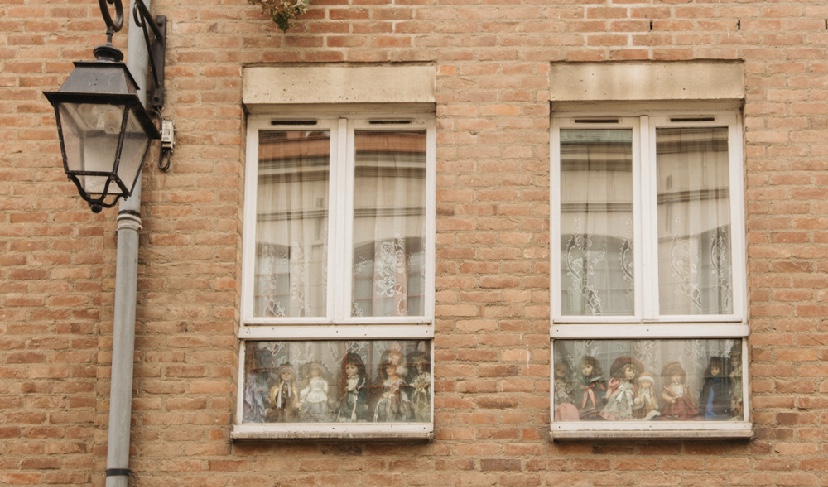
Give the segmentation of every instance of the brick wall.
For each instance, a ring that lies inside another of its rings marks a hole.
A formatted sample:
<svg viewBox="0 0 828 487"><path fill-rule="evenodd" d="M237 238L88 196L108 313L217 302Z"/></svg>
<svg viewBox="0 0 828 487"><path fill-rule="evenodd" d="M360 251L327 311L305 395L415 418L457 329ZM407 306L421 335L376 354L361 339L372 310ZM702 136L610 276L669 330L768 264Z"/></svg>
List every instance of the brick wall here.
<svg viewBox="0 0 828 487"><path fill-rule="evenodd" d="M660 0L316 0L287 36L245 0L154 0L154 11L168 16L167 117L176 121L178 143L169 174L147 164L144 175L131 463L133 485L422 486L682 485L825 486L828 403L828 304L828 205L825 201L828 113L828 1ZM548 70L552 61L686 60L743 59L746 71L745 152L754 438L751 442L636 441L549 443L549 135ZM438 187L436 366L436 441L429 444L313 443L287 444L234 444L228 439L235 405L245 116L241 103L241 66L286 63L384 63L427 60L437 65ZM91 59L91 48L105 41L97 4L90 0L5 0L0 7L0 339L0 485L104 485L115 255L114 210L91 214L62 174L51 106L40 92L55 90L72 69L71 61ZM121 33L115 43L124 49L127 36Z"/></svg>

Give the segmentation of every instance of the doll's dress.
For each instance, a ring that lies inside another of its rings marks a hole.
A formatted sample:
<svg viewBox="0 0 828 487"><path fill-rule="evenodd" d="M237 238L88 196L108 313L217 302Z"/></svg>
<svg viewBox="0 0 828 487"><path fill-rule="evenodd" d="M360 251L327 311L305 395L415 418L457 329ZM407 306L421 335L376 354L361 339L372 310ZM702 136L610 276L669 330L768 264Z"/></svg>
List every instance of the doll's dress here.
<svg viewBox="0 0 828 487"><path fill-rule="evenodd" d="M303 410L306 419L313 421L324 421L327 410L327 396L328 384L322 377L311 377L308 384L301 392L300 396L304 405Z"/></svg>
<svg viewBox="0 0 828 487"><path fill-rule="evenodd" d="M619 382L616 388L613 380L611 382L607 402L600 414L600 416L607 420L627 420L633 418L634 386L631 382L623 381Z"/></svg>
<svg viewBox="0 0 828 487"><path fill-rule="evenodd" d="M693 404L686 394L686 389L684 385L679 383L675 383L668 386L664 386L665 393L675 399L673 403L666 402L662 408L661 413L665 418L676 418L682 420L692 418L698 415L698 410Z"/></svg>
<svg viewBox="0 0 828 487"><path fill-rule="evenodd" d="M431 381L431 375L427 372L421 372L414 380L411 385L413 386L412 403L415 417L417 421L429 421L430 417L431 409L430 405L431 401L430 393Z"/></svg>
<svg viewBox="0 0 828 487"><path fill-rule="evenodd" d="M292 422L297 420L297 398L295 392L295 384L290 382L280 381L270 389L270 399L272 406L270 420L278 422Z"/></svg>
<svg viewBox="0 0 828 487"><path fill-rule="evenodd" d="M355 376L347 378L346 389L339 411L339 422L365 421L365 408L366 404L364 387L366 382L364 377Z"/></svg>
<svg viewBox="0 0 828 487"><path fill-rule="evenodd" d="M557 378L554 382L554 402L555 404L554 419L560 421L577 421L581 418L578 410L573 403L572 390L572 386L570 382Z"/></svg>
<svg viewBox="0 0 828 487"><path fill-rule="evenodd" d="M604 394L606 390L606 386L601 376L580 377L576 400L576 405L580 412L580 420L586 420L596 419L604 398Z"/></svg>
<svg viewBox="0 0 828 487"><path fill-rule="evenodd" d="M636 402L640 402L642 405L634 410L633 415L636 419L650 420L660 415L658 408L658 403L652 388L648 389L640 388L636 398Z"/></svg>
<svg viewBox="0 0 828 487"><path fill-rule="evenodd" d="M730 396L731 390L729 377L718 377L708 377L705 381L700 396L700 406L703 410L704 418L710 420L721 420L730 419L731 415L730 404L731 406Z"/></svg>
<svg viewBox="0 0 828 487"><path fill-rule="evenodd" d="M376 405L374 416L374 422L393 422L408 421L412 416L412 409L410 401L407 394L403 389L406 384L401 378L383 380L383 393Z"/></svg>
<svg viewBox="0 0 828 487"><path fill-rule="evenodd" d="M248 377L248 382L244 392L244 418L245 422L259 423L264 422L266 414L266 398L268 397L269 389L266 378L257 373Z"/></svg>

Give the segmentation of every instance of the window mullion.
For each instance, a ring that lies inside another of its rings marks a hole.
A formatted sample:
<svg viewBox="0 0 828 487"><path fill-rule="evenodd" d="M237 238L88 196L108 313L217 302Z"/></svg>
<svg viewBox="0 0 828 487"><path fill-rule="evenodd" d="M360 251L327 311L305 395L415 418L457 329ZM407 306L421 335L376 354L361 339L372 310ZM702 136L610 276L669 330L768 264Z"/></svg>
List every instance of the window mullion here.
<svg viewBox="0 0 828 487"><path fill-rule="evenodd" d="M331 162L332 183L329 210L333 222L329 241L328 282L328 297L332 307L334 323L342 322L350 316L349 304L351 293L351 284L348 270L352 268L351 256L348 250L348 244L351 240L352 233L353 195L353 140L347 118L338 118L332 131L336 134L334 152Z"/></svg>
<svg viewBox="0 0 828 487"><path fill-rule="evenodd" d="M640 163L640 179L641 189L639 203L638 219L641 223L641 239L640 246L642 253L641 279L637 280L637 288L643 307L641 315L645 321L654 321L658 319L659 290L658 285L659 280L657 231L658 225L657 200L656 194L657 188L657 172L655 142L655 131L650 125L650 120L648 116L643 116L639 118L640 142L640 147L637 153Z"/></svg>

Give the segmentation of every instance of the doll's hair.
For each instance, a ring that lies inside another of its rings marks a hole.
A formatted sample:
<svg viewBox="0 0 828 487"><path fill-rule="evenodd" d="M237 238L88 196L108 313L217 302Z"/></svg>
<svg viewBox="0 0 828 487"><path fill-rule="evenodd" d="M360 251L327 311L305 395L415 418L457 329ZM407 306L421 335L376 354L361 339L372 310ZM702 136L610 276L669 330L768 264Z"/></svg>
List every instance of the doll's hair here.
<svg viewBox="0 0 828 487"><path fill-rule="evenodd" d="M711 369L716 366L719 370L719 375L720 377L726 374L726 367L727 361L722 357L714 356L709 358L708 366L705 370L705 377L712 377Z"/></svg>
<svg viewBox="0 0 828 487"><path fill-rule="evenodd" d="M591 356L585 356L581 358L580 365L581 369L586 366L592 366L593 370L593 376L599 376L603 374L603 372L600 364L596 358Z"/></svg>
<svg viewBox="0 0 828 487"><path fill-rule="evenodd" d="M326 376L327 372L325 368L321 363L317 362L310 362L303 367L303 385L306 386L310 383L311 375L311 371L317 371L320 378L327 381Z"/></svg>
<svg viewBox="0 0 828 487"><path fill-rule="evenodd" d="M623 378L625 369L629 367L633 369L635 373L633 380L638 377L644 368L640 361L633 357L629 356L620 356L615 359L611 367L610 372L611 377L618 379Z"/></svg>
<svg viewBox="0 0 828 487"><path fill-rule="evenodd" d="M734 359L738 359L739 362L741 362L742 355L741 350L735 349L733 350L732 350L729 356L729 360L732 362Z"/></svg>
<svg viewBox="0 0 828 487"><path fill-rule="evenodd" d="M296 370L294 366L288 362L287 362L278 367L277 371L278 375L278 379L281 380L281 377L284 372L290 372L294 381L295 381L297 377Z"/></svg>
<svg viewBox="0 0 828 487"><path fill-rule="evenodd" d="M379 379L382 381L388 380L388 376L387 367L394 366L397 370L397 375L405 376L405 370L404 357L402 353L396 350L388 350L383 354L377 371Z"/></svg>
<svg viewBox="0 0 828 487"><path fill-rule="evenodd" d="M670 382L672 376L681 376L681 383L684 384L686 380L686 373L685 371L679 362L670 362L663 367L662 372L662 376L668 384Z"/></svg>

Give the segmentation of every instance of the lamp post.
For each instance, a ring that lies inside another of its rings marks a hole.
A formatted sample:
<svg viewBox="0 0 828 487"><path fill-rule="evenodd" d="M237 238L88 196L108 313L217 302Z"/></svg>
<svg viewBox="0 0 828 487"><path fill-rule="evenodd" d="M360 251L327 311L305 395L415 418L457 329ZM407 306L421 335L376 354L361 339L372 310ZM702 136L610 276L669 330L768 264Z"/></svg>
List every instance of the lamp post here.
<svg viewBox="0 0 828 487"><path fill-rule="evenodd" d="M140 206L140 169L151 142L159 138L162 142L157 165L165 172L169 167L174 141L172 122L161 119L160 113L164 100L164 75L166 36L166 19L162 16L151 17L145 0L132 0L132 19L128 44L132 47L128 67L122 63L123 54L112 46L112 35L123 27L123 8L121 0L98 0L107 29L107 44L95 49L95 62L75 62L75 69L58 92L44 93L54 107L65 171L95 213L112 206L122 197L118 219L118 247L114 302L112 358L107 448L106 487L127 487L130 474L129 459L133 364L137 294L138 233L141 227ZM140 83L145 82L147 63L152 70L151 113L144 108L147 90L141 90L129 69L139 74ZM116 16L112 20L107 4L114 5ZM152 121L153 117L161 121L161 132ZM140 38L142 34L147 47L144 52Z"/></svg>

